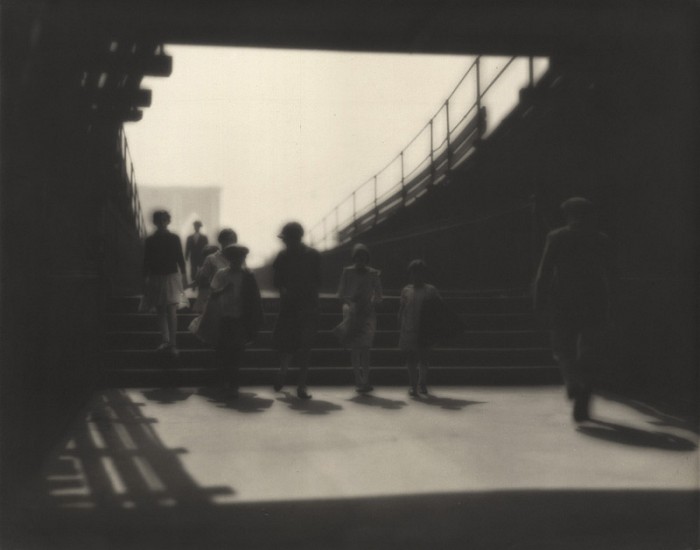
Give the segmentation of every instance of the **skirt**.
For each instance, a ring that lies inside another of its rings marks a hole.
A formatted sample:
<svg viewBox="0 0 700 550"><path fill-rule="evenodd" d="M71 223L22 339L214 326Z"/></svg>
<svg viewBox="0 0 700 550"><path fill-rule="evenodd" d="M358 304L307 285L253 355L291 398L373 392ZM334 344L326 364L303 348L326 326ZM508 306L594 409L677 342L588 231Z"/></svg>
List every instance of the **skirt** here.
<svg viewBox="0 0 700 550"><path fill-rule="evenodd" d="M157 307L176 304L180 304L184 294L182 286L182 279L179 273L164 275L154 275L150 276L138 310L142 312L147 312Z"/></svg>

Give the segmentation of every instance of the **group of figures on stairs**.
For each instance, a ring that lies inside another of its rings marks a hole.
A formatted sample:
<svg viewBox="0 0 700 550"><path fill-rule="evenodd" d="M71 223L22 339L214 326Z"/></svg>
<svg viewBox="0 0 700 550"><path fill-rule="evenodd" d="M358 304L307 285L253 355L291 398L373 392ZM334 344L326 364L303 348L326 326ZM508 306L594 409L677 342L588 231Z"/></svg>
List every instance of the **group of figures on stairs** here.
<svg viewBox="0 0 700 550"><path fill-rule="evenodd" d="M238 395L239 371L245 348L255 339L263 323L262 301L256 278L244 264L250 249L240 244L234 229L224 229L217 235L220 247L209 245L206 236L200 234L201 223L195 221L195 233L187 239L185 256L178 236L169 232L170 214L162 210L152 214L156 231L145 240L143 272L145 282L140 311L156 310L163 342L157 350L177 356L177 309L183 305L184 287L197 287L198 295L192 309L200 314L188 327L202 342L214 348L220 380L234 398ZM601 363L601 341L610 322L611 285L614 281L614 256L610 239L596 228L593 204L585 198L573 197L561 204L567 225L549 233L534 284L534 308L550 318L552 351L560 366L568 397L574 401L573 414L575 422L588 421L594 371ZM273 344L280 356L280 366L273 384L275 391L283 389L289 368L294 360L299 369L297 397L310 400L307 385L311 350L318 327L321 278L321 253L303 243L304 228L296 221L285 224L278 236L285 245L273 262L273 282L279 293L280 307L273 333ZM408 283L401 291L399 305L399 347L405 356L411 397L428 394L427 381L431 348L438 342L452 338L464 331L458 316L449 310L436 288L426 281L427 267L422 259L411 260L407 268ZM383 301L380 271L370 266L370 250L358 243L352 248L352 264L342 270L338 292L343 314L342 322L333 331L342 345L350 350L357 392L365 394L374 390L370 382L370 352L376 332L376 309ZM185 258L191 259L191 284L187 282Z"/></svg>
<svg viewBox="0 0 700 550"><path fill-rule="evenodd" d="M199 314L188 327L201 341L215 349L216 363L222 383L233 398L238 395L240 366L245 348L255 340L264 320L261 296L255 276L244 264L250 249L238 243L237 232L229 228L220 231L218 238L221 248L211 245L205 240L189 237L186 246L193 264L198 258L201 264L192 270L192 283L187 283L185 264L179 237L167 230L171 217L167 211L158 211L152 216L156 231L146 239L144 251L144 294L139 308L143 312L156 310L163 340L157 350L177 357L177 310L183 303L184 288L197 286L198 294L192 309ZM273 264L273 282L279 293L280 306L273 333L273 344L280 357L280 367L273 384L276 392L284 387L289 367L294 363L298 366L297 395L301 400L311 398L307 388L310 356L319 323L319 294L321 286L321 254L303 243L304 228L298 222L285 224L278 236L284 244ZM428 393L427 380L430 348L440 339L459 334L463 330L459 318L448 309L435 287L426 282L427 265L421 260L413 260L408 267L409 284L402 288L398 315L400 332L399 347L405 353L411 397ZM380 271L370 266L370 251L365 245L356 244L351 253L352 264L343 269L338 292L343 314L342 321L333 331L341 345L350 350L357 392L365 394L374 391L370 381L370 353L377 327L376 309L383 301ZM195 236L202 225L195 222ZM200 251L192 252L198 244L202 245Z"/></svg>

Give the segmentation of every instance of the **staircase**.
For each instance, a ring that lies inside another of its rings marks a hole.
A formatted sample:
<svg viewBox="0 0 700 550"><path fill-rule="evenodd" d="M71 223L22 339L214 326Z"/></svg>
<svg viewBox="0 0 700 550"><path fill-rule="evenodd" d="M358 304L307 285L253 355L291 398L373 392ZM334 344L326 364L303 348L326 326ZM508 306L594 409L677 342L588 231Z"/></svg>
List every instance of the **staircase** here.
<svg viewBox="0 0 700 550"><path fill-rule="evenodd" d="M433 349L429 383L437 385L464 384L541 384L558 383L560 379L548 346L548 333L538 326L531 313L530 298L521 293L497 292L473 294L461 292L444 292L445 300L464 320L465 332L449 345ZM155 351L160 341L156 315L137 313L139 296L112 297L105 321L107 350L103 370L103 384L108 387L143 387L169 385L205 385L215 382L214 353L187 331L188 325L196 315L188 312L178 314L178 346L181 352L177 359ZM353 381L349 352L338 345L330 329L341 321L339 301L334 296L324 295L321 299L320 327L311 357L310 385L351 385ZM397 311L399 298L394 294L386 298L377 313L377 332L371 358L373 385L407 385L407 374L402 353L398 349ZM270 295L263 297L265 324L258 338L245 353L241 370L242 384L271 385L278 363L278 355L272 348L272 331L279 307L279 298ZM296 375L292 371L288 381L293 384Z"/></svg>

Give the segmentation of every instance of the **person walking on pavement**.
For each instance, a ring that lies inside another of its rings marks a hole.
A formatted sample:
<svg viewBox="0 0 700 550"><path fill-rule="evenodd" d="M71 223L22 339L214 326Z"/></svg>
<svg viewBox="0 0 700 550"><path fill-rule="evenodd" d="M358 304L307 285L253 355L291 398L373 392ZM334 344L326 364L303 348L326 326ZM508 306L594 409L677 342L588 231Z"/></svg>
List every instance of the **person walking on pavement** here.
<svg viewBox="0 0 700 550"><path fill-rule="evenodd" d="M601 338L608 322L611 298L611 284L615 278L613 246L609 237L596 229L593 204L585 198L573 197L563 202L561 208L566 218L566 225L552 231L548 234L534 285L534 308L539 313L548 312L551 316L551 338L553 354L560 367L569 398L574 400L573 417L576 422L589 420L589 406L593 385L593 374L601 359Z"/></svg>
<svg viewBox="0 0 700 550"><path fill-rule="evenodd" d="M280 312L274 328L273 337L274 346L280 353L280 369L274 383L274 391L280 391L284 385L288 368L296 355L299 368L299 377L297 385L297 396L302 399L310 399L307 389L307 383L310 353L317 329L319 310L319 290L321 282L321 257L318 251L305 245L302 241L304 231L302 226L296 222L286 223L278 236L284 243L285 249L280 252L273 263L273 284L280 292Z"/></svg>

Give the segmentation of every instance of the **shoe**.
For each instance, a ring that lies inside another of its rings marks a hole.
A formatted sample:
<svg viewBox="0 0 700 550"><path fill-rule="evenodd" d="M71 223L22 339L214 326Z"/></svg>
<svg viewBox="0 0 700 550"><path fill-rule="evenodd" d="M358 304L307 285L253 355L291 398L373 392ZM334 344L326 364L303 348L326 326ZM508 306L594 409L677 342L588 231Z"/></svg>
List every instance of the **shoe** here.
<svg viewBox="0 0 700 550"><path fill-rule="evenodd" d="M311 399L313 395L308 394L305 389L299 388L297 390L297 397L300 399Z"/></svg>
<svg viewBox="0 0 700 550"><path fill-rule="evenodd" d="M170 346L168 349L169 354L174 358L178 358L180 354L179 350L175 347L174 346Z"/></svg>
<svg viewBox="0 0 700 550"><path fill-rule="evenodd" d="M418 393L416 389L417 388L410 388L408 392L409 396L412 397L418 397Z"/></svg>
<svg viewBox="0 0 700 550"><path fill-rule="evenodd" d="M356 392L361 394L365 394L371 392L374 388L370 385L364 385L356 388Z"/></svg>
<svg viewBox="0 0 700 550"><path fill-rule="evenodd" d="M227 393L228 397L234 399L238 398L239 396L239 390L236 388L230 388Z"/></svg>
<svg viewBox="0 0 700 550"><path fill-rule="evenodd" d="M428 394L428 390L426 385L422 384L421 386L420 384L419 391L420 393L426 395Z"/></svg>
<svg viewBox="0 0 700 550"><path fill-rule="evenodd" d="M157 347L155 351L158 352L163 352L168 351L171 347L169 343L167 342L163 342Z"/></svg>
<svg viewBox="0 0 700 550"><path fill-rule="evenodd" d="M284 386L284 385L278 382L276 382L273 384L273 388L274 392L278 392L281 391Z"/></svg>

